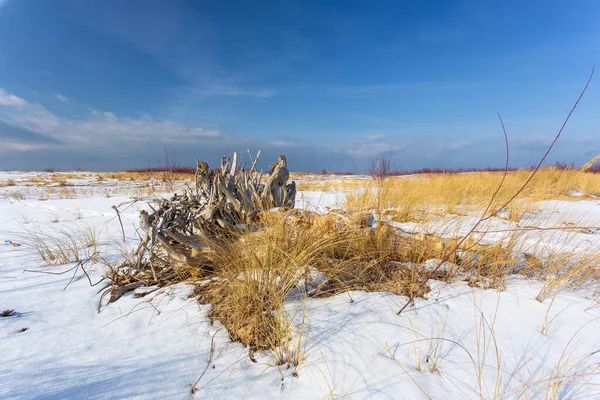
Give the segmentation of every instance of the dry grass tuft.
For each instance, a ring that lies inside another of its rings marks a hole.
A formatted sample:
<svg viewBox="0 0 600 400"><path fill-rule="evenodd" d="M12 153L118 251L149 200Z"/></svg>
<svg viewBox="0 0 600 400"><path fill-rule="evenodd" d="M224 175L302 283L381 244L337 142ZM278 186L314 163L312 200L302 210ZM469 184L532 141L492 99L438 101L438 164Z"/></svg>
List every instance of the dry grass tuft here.
<svg viewBox="0 0 600 400"><path fill-rule="evenodd" d="M226 326L232 340L241 342L254 350L276 349L287 335L287 325L283 317L283 312L282 308L285 292L281 286L260 277L244 276L231 278L226 282L210 285L209 289L200 291L200 302L213 304L210 317L218 320Z"/></svg>
<svg viewBox="0 0 600 400"><path fill-rule="evenodd" d="M17 191L15 192L9 193L6 197L17 201L21 201L26 200L27 196L25 192L23 191Z"/></svg>
<svg viewBox="0 0 600 400"><path fill-rule="evenodd" d="M195 293L201 302L214 304L210 316L222 322L227 328L232 340L238 340L254 349L276 349L289 339L290 325L283 310L284 301L301 296L313 296L326 297L353 290L384 291L401 295L425 297L430 289L424 280L429 270L429 261L442 258L455 243L432 234L422 236L405 234L382 222L373 227L367 225L373 222L373 215L333 212L323 216L299 209L284 212L262 214L258 231L240 235L230 242L219 244L209 256L212 269L179 270L179 277L200 281ZM501 287L504 278L513 271L516 260L511 243L483 246L467 240L465 245L450 258L455 267L436 273L434 279L450 280L458 276L460 267L461 277L477 285L488 287Z"/></svg>
<svg viewBox="0 0 600 400"><path fill-rule="evenodd" d="M62 188L58 193L58 197L61 199L73 199L77 198L77 192L75 189L71 188Z"/></svg>
<svg viewBox="0 0 600 400"><path fill-rule="evenodd" d="M35 227L26 230L26 237L24 237L24 243L38 255L43 262L52 265L60 265L72 262L77 262L90 257L97 252L99 241L99 231L94 227L87 224L71 227L71 230L64 228L48 234L40 232L39 228Z"/></svg>
<svg viewBox="0 0 600 400"><path fill-rule="evenodd" d="M12 179L8 179L7 181L0 183L0 187L4 187L15 186L16 184L14 180Z"/></svg>
<svg viewBox="0 0 600 400"><path fill-rule="evenodd" d="M233 340L238 340L254 349L274 349L281 344L288 332L289 324L284 320L283 303L302 276L313 265L321 265L323 261L323 252L327 245L327 240L316 236L316 231L304 227L290 235L287 229L289 221L278 215L264 215L263 220L264 227L259 231L243 235L233 242L219 245L218 251L211 253L215 271L210 274L210 283L199 287L200 301L213 304L211 317L220 320L228 329Z"/></svg>
<svg viewBox="0 0 600 400"><path fill-rule="evenodd" d="M544 260L543 265L536 277L544 281L544 285L536 297L538 301L542 302L550 295L564 289L575 289L585 287L594 284L597 286L600 281L600 255L598 250L591 250L587 252L568 252L553 255Z"/></svg>
<svg viewBox="0 0 600 400"><path fill-rule="evenodd" d="M17 314L14 309L7 309L1 312L0 313L0 317L9 317L13 316Z"/></svg>

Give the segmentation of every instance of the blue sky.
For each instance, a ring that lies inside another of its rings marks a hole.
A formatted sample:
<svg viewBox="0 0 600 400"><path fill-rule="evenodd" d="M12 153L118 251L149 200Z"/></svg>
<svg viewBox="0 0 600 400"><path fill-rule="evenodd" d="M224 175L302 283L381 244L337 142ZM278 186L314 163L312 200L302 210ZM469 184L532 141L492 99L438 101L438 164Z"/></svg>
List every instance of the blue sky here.
<svg viewBox="0 0 600 400"><path fill-rule="evenodd" d="M600 2L596 1L355 1L275 1L267 2L227 1L188 1L0 0L0 169L67 169L114 170L158 164L166 150L181 163L192 165L196 156L216 165L221 153L263 149L265 163L285 153L293 170L363 172L380 153L389 153L399 168L503 166L504 153L503 135L495 112L501 112L509 134L512 166L528 165L539 160L581 90L600 54ZM600 84L596 78L549 160L582 164L600 152Z"/></svg>

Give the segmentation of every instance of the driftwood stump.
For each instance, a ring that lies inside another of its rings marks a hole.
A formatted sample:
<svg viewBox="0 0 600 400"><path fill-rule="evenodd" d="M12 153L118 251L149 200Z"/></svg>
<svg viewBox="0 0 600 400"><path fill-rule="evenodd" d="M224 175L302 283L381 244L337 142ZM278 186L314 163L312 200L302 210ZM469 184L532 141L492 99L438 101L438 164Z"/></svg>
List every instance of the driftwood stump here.
<svg viewBox="0 0 600 400"><path fill-rule="evenodd" d="M257 216L263 210L275 207L294 208L296 191L294 182L288 185L289 173L285 156L280 156L277 166L264 185L262 172L255 170L260 151L254 160L250 154L252 166L247 170L239 166L237 152L231 157L222 157L220 170L212 170L207 163L198 160L194 188L181 195L175 194L169 199L160 199L150 212L140 211L140 227L144 235L139 246L132 256L113 272L114 290L121 289L113 294L111 301L121 296L125 288L133 290L139 286L136 282L142 281L146 285L164 285L187 274L191 275L203 270L212 268L209 255L238 234L256 229Z"/></svg>

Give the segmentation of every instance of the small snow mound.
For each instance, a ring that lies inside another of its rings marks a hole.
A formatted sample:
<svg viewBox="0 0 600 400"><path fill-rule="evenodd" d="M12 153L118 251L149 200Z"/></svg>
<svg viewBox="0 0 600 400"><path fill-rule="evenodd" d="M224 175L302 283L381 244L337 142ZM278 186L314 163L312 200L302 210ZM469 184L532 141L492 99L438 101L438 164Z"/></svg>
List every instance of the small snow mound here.
<svg viewBox="0 0 600 400"><path fill-rule="evenodd" d="M567 194L572 197L583 197L584 195L584 193L580 191L576 190L570 190Z"/></svg>

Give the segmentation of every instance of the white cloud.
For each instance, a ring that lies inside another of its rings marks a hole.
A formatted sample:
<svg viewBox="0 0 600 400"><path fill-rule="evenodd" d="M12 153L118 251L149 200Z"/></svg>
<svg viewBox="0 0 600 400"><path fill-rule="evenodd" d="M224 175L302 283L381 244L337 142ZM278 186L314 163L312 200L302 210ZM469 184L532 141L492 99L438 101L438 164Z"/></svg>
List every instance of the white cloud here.
<svg viewBox="0 0 600 400"><path fill-rule="evenodd" d="M346 153L352 156L364 158L373 158L385 152L389 152L395 150L402 143L393 143L389 141L383 141L387 138L385 134L370 134L365 136L354 139L344 143L337 143L330 146L333 151Z"/></svg>
<svg viewBox="0 0 600 400"><path fill-rule="evenodd" d="M56 93L55 98L63 102L67 102L70 100L67 97L61 94L57 94Z"/></svg>
<svg viewBox="0 0 600 400"><path fill-rule="evenodd" d="M528 150L539 149L547 148L552 141L553 137L548 135L545 135L537 133L532 133L530 134L520 134L514 135L508 139L510 139L510 144L511 148L520 149L524 149Z"/></svg>
<svg viewBox="0 0 600 400"><path fill-rule="evenodd" d="M383 139L387 137L386 136L385 134L371 134L364 137L364 141L378 141Z"/></svg>
<svg viewBox="0 0 600 400"><path fill-rule="evenodd" d="M45 145L49 147L56 147L58 142L63 143L70 147L76 147L82 145L89 147L101 147L114 146L117 142L121 145L160 142L196 143L200 140L214 140L224 136L217 127L206 124L192 127L182 123L171 121L161 121L145 115L136 118L119 116L113 113L93 110L86 119L70 119L57 116L39 104L32 104L0 88L0 105L5 106L3 114L5 121L12 125L45 135L57 141ZM27 138L22 138L20 146L13 146L14 150L27 149Z"/></svg>
<svg viewBox="0 0 600 400"><path fill-rule="evenodd" d="M10 141L6 141L3 145L5 150L18 152L34 150L43 148L44 147L39 145L33 144L28 144ZM1 3L0 6L1 8Z"/></svg>
<svg viewBox="0 0 600 400"><path fill-rule="evenodd" d="M198 83L188 89L188 93L195 96L219 96L242 97L248 97L269 98L275 96L276 92L270 89L258 88L243 87L237 84L228 83L222 82L224 83L207 85ZM212 78L211 78L213 80L217 80Z"/></svg>
<svg viewBox="0 0 600 400"><path fill-rule="evenodd" d="M281 147L290 147L303 146L306 144L305 143L289 141L269 141L265 143L276 148Z"/></svg>
<svg viewBox="0 0 600 400"><path fill-rule="evenodd" d="M2 88L0 88L0 106L18 107L19 108L27 106L29 104L25 100L21 98L11 94L7 92ZM0 0L0 6L2 6L2 0Z"/></svg>
<svg viewBox="0 0 600 400"><path fill-rule="evenodd" d="M190 130L190 133L194 136L204 138L218 138L222 136L218 129L211 129L195 128Z"/></svg>
<svg viewBox="0 0 600 400"><path fill-rule="evenodd" d="M423 134L409 136L378 133L371 133L345 141L313 143L294 140L261 141L246 137L224 134L218 126L202 123L191 125L171 120L159 120L148 115L132 117L94 109L86 117L76 119L57 116L40 104L31 103L0 88L0 137L5 146L0 147L5 168L23 164L25 168L39 167L48 162L72 166L73 158L82 157L86 163L96 163L104 168L116 168L117 163L122 166L135 165L146 161L148 157L167 148L190 159L197 157L211 159L231 151L244 151L247 146L254 150L262 149L266 160L281 154L289 155L302 168L352 169L359 168L383 153L389 153L407 169L410 162L422 166L424 162L428 162L448 153L449 148L453 156L468 154L466 147L472 144L464 140L450 140ZM37 151L40 159L25 157L19 153ZM5 159L10 155L13 159L12 164Z"/></svg>
<svg viewBox="0 0 600 400"><path fill-rule="evenodd" d="M368 134L351 140L346 142L332 144L327 147L331 150L338 153L344 153L357 158L368 159L373 159L385 153L389 153L394 157L401 159L408 157L432 158L436 158L444 154L449 150L456 151L466 151L469 146L473 145L473 142L466 140L450 140L430 135L418 134L420 135L409 135Z"/></svg>
<svg viewBox="0 0 600 400"><path fill-rule="evenodd" d="M451 150L460 150L471 145L472 144L470 141L462 140L463 141L449 142L448 144L448 148Z"/></svg>
<svg viewBox="0 0 600 400"><path fill-rule="evenodd" d="M382 135L365 136L371 141L326 144L317 145L297 140L286 140L262 141L246 137L224 134L218 126L202 123L190 125L170 120L159 120L148 115L132 117L94 109L84 118L67 118L56 115L40 104L30 103L3 90L0 97L3 105L0 109L0 120L5 126L3 143L8 144L0 149L5 168L14 168L13 165L24 165L20 168L40 168L49 163L59 168L72 167L75 159L84 157L80 163L87 165L101 165L101 169L111 169L147 163L148 158L167 149L192 160L196 157L209 160L232 151L244 151L248 147L255 151L261 148L265 163L280 154L288 155L299 169L343 168L347 170L356 168L351 158L368 159L390 149L388 144L379 143ZM26 153L40 155L30 159L19 154ZM12 156L12 161L5 157Z"/></svg>

